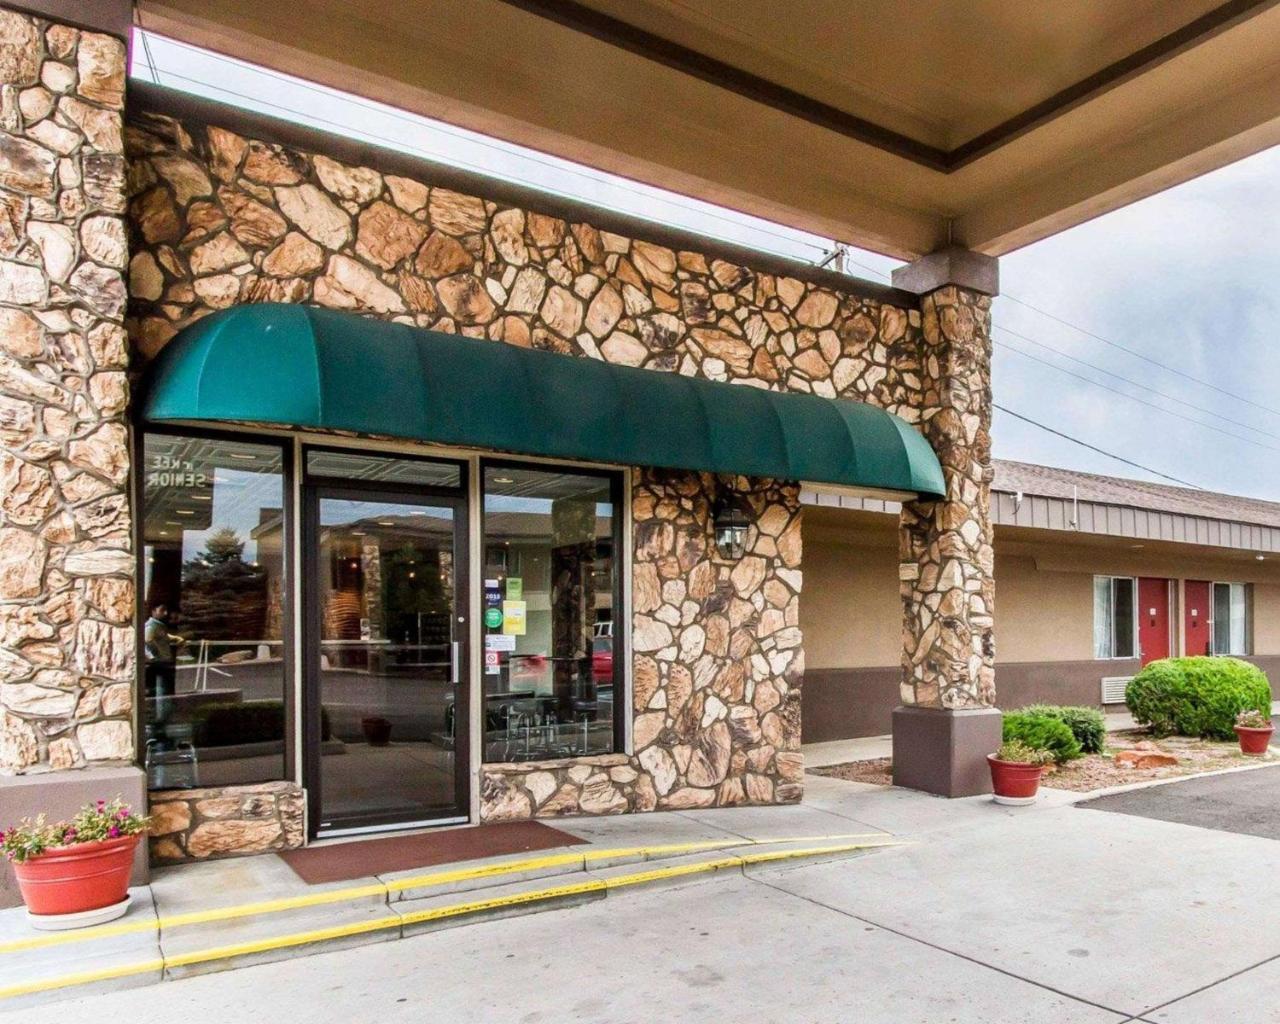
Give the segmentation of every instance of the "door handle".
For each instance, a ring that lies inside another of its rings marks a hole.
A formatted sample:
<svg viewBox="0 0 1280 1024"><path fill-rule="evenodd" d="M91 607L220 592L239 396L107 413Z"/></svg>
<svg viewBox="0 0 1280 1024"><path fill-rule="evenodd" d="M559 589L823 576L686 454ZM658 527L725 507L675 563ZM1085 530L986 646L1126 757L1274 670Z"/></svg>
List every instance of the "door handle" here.
<svg viewBox="0 0 1280 1024"><path fill-rule="evenodd" d="M450 683L457 685L460 681L460 642L455 640L451 642L450 651L451 658L450 663Z"/></svg>

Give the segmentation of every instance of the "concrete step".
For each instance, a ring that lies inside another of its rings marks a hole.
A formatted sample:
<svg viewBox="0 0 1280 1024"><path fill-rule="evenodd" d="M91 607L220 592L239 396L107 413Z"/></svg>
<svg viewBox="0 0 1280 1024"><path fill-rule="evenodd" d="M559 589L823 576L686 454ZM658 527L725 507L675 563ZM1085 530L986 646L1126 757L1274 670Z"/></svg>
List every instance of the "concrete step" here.
<svg viewBox="0 0 1280 1024"><path fill-rule="evenodd" d="M122 921L79 932L34 934L13 911L5 912L0 933L0 1011L75 994L219 971L379 941L475 922L562 908L633 891L706 882L725 872L740 874L764 866L850 857L897 842L884 834L835 836L799 836L762 841L733 838L636 846L585 845L327 885L307 886L278 858L260 857L190 866L158 872L151 887L135 890L136 905Z"/></svg>

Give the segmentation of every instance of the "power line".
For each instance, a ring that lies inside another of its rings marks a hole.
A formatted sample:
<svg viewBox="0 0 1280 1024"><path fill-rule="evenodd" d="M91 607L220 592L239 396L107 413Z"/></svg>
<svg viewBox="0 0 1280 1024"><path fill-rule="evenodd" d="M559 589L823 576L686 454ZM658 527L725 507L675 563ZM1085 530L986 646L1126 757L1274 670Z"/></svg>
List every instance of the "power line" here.
<svg viewBox="0 0 1280 1024"><path fill-rule="evenodd" d="M999 330L1120 381L1224 421L1279 440L1280 435L1232 418L1143 384L1078 358L1003 325L992 325ZM1280 449L1182 415L1061 367L1011 346L997 342L1001 347L1085 382L1185 421L1253 445L1275 451ZM1273 410L1158 362L1135 351L1119 345L1009 295L1004 297L1113 346L1231 397L1239 399L1268 412ZM846 254L846 261L862 269L887 277L884 272L852 259Z"/></svg>
<svg viewBox="0 0 1280 1024"><path fill-rule="evenodd" d="M1172 476L1122 457L1025 416L997 403L993 403L994 408L1014 418L1097 453L1129 466L1181 485L1197 490L1205 490L1200 486Z"/></svg>
<svg viewBox="0 0 1280 1024"><path fill-rule="evenodd" d="M1002 296L1013 302L1109 346L1183 378L1194 382L1227 396L1274 415L1280 416L1280 410L1264 405L1198 377L1152 358L1136 350L1120 344L1087 329L1083 328L1039 307L1010 295Z"/></svg>
<svg viewBox="0 0 1280 1024"><path fill-rule="evenodd" d="M1059 372L1173 417L1232 438L1272 451L1280 452L1280 447L1269 445L1191 418L1081 375L1002 342L995 342L999 347L1056 370Z"/></svg>
<svg viewBox="0 0 1280 1024"><path fill-rule="evenodd" d="M1243 427L1280 441L1280 435L1257 427L1249 423L1228 417L1209 408L1200 406L1142 383L1118 374L1082 359L1055 347L997 323L994 328L1078 364L1115 379L1191 409L1214 417L1237 426Z"/></svg>

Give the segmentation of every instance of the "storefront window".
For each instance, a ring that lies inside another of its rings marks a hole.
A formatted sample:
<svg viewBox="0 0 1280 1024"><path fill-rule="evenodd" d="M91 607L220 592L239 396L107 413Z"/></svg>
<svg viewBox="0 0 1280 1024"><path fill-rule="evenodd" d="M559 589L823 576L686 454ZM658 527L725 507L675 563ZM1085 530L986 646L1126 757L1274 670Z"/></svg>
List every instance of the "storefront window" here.
<svg viewBox="0 0 1280 1024"><path fill-rule="evenodd" d="M617 511L620 481L615 474L594 474L490 465L484 471L483 591L483 678L486 762L501 762L559 758L611 752L619 748L615 718L627 706L622 698L621 631L615 631L619 601Z"/></svg>
<svg viewBox="0 0 1280 1024"><path fill-rule="evenodd" d="M144 716L146 768L152 788L214 786L277 780L285 777L286 685L284 630L284 477L280 447L229 440L151 433L145 436L143 465L144 605Z"/></svg>

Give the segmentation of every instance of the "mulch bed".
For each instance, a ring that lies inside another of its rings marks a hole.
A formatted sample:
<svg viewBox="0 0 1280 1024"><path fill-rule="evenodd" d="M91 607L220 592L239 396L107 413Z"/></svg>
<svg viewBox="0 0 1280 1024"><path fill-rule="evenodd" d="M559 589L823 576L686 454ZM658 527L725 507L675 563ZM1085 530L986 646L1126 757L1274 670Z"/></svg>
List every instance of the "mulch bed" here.
<svg viewBox="0 0 1280 1024"><path fill-rule="evenodd" d="M1167 737L1153 741L1159 749L1178 758L1178 765L1150 768L1139 768L1117 765L1110 754L1120 750L1131 749L1141 742L1153 742L1145 729L1108 733L1107 753L1090 755L1046 771L1042 786L1078 792L1087 792L1146 781L1183 777L1259 763L1263 759L1241 755L1237 742L1211 741L1182 737ZM809 769L809 773L849 781L886 786L892 785L891 758L882 758Z"/></svg>
<svg viewBox="0 0 1280 1024"><path fill-rule="evenodd" d="M1088 755L1047 772L1042 781L1043 786L1077 792L1085 792L1146 781L1182 777L1258 763L1262 759L1241 755L1237 741L1214 741L1175 736L1153 740L1159 749L1178 758L1178 765L1145 769L1119 766L1106 754ZM1130 749L1144 741L1151 742L1151 737L1144 729L1109 733L1106 741L1108 752Z"/></svg>

